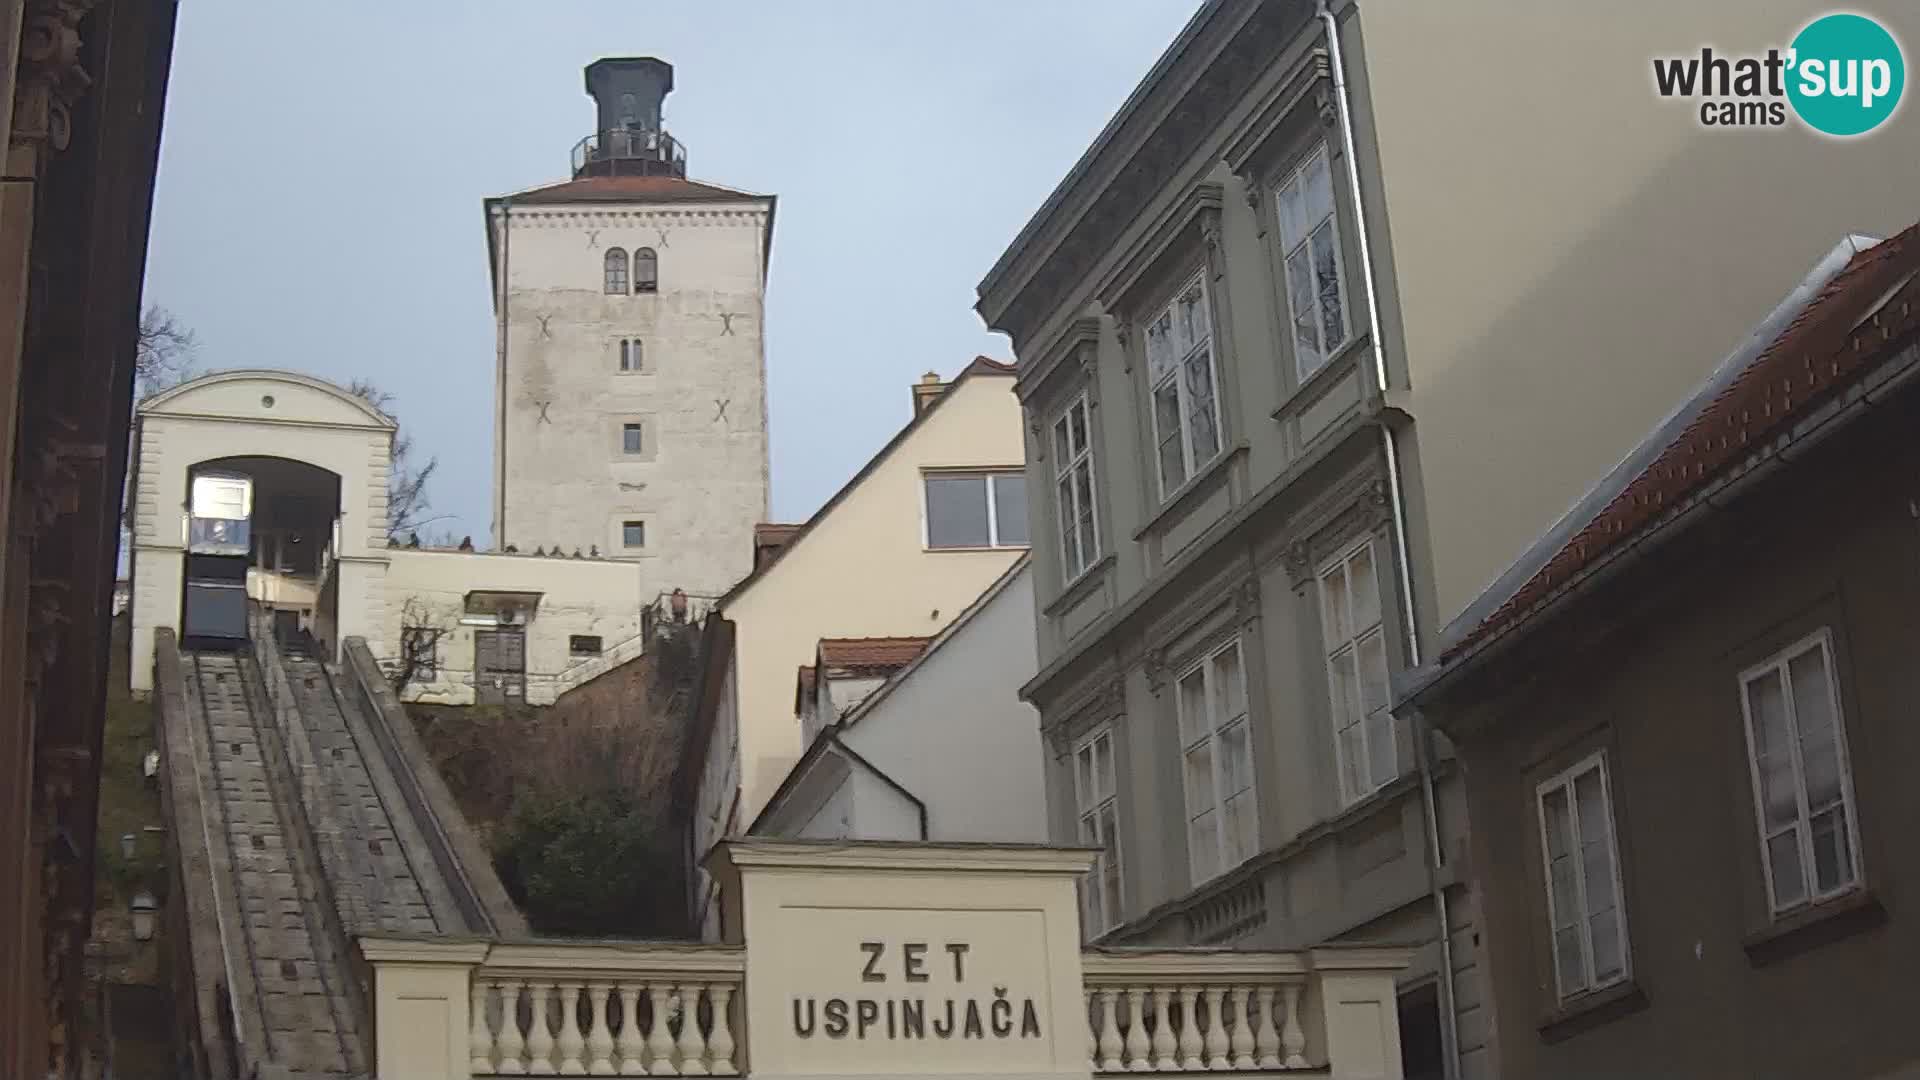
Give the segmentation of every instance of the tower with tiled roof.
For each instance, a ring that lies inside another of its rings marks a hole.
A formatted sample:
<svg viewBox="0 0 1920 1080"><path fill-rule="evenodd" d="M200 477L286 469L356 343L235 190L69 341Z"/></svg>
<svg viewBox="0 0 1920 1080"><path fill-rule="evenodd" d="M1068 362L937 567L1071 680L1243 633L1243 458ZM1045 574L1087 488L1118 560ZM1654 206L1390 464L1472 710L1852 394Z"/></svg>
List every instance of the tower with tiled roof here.
<svg viewBox="0 0 1920 1080"><path fill-rule="evenodd" d="M596 105L595 131L572 147L570 179L485 201L497 334L493 533L496 546L585 552L648 562L647 589L721 592L751 569L754 524L768 517L769 474L763 326L764 298L775 198L689 179L685 146L662 123L662 102L673 87L672 65L651 57L602 59L585 68L586 89Z"/></svg>

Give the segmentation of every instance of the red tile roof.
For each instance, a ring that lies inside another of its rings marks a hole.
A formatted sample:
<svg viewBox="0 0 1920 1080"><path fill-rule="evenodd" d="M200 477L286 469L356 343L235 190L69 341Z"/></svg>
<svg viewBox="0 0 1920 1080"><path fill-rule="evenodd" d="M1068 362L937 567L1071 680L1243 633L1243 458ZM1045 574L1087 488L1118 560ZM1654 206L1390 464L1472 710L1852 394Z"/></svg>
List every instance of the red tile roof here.
<svg viewBox="0 0 1920 1080"><path fill-rule="evenodd" d="M872 638L825 638L820 640L818 648L819 663L824 667L859 674L882 674L904 667L920 655L932 639L928 637L876 637Z"/></svg>
<svg viewBox="0 0 1920 1080"><path fill-rule="evenodd" d="M515 205L557 204L583 202L700 202L753 200L765 197L750 193L671 176L645 175L585 177L520 192L507 197Z"/></svg>
<svg viewBox="0 0 1920 1080"><path fill-rule="evenodd" d="M1492 613L1443 653L1442 662L1450 661L1482 640L1522 619L1528 612L1689 496L1734 466L1821 403L1871 370L1883 351L1880 346L1920 328L1920 224L1859 253L1809 301L1783 331L1686 425L1647 466Z"/></svg>

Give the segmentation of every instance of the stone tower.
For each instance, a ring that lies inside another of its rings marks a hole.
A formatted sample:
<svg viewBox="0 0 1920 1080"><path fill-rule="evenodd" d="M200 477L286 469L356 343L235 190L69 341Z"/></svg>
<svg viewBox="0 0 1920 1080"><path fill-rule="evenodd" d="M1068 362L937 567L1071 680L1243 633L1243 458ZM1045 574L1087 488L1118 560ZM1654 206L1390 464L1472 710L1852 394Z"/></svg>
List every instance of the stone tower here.
<svg viewBox="0 0 1920 1080"><path fill-rule="evenodd" d="M586 89L596 104L596 129L573 147L570 180L485 200L497 330L494 538L497 547L592 552L649 563L646 588L718 594L750 570L753 526L768 514L769 472L763 326L764 296L775 198L687 179L685 148L661 123L662 100L673 87L673 68L656 58L609 58L585 68Z"/></svg>

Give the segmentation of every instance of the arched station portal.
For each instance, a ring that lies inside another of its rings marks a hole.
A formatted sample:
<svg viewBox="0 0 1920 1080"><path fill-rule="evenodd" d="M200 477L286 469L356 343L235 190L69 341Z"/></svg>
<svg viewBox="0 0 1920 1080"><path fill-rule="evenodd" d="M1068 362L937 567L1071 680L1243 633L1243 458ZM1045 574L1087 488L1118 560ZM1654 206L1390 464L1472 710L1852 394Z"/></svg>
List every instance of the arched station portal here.
<svg viewBox="0 0 1920 1080"><path fill-rule="evenodd" d="M319 466L279 457L235 456L189 465L188 529L181 634L189 648L216 648L245 642L249 606L271 612L276 630L287 641L304 632L320 645L334 645L338 598L335 553L339 545L340 476Z"/></svg>
<svg viewBox="0 0 1920 1080"><path fill-rule="evenodd" d="M386 635L387 491L394 422L362 399L323 380L285 371L243 370L205 375L143 402L136 412L130 499L132 642L130 673L135 692L151 691L154 629L171 627L185 639L233 639L236 609L243 634L248 599L280 612L281 627L304 628L334 651L348 636L363 636L380 656ZM211 501L196 532L196 481ZM219 476L246 483L218 483Z"/></svg>

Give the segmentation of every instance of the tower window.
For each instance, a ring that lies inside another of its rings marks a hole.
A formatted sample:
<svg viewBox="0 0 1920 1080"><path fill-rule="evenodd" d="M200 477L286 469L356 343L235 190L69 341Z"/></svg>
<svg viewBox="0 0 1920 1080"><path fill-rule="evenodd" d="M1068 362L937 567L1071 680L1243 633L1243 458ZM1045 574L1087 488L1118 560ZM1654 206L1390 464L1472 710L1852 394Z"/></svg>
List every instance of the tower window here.
<svg viewBox="0 0 1920 1080"><path fill-rule="evenodd" d="M604 262L604 293L611 295L625 295L627 291L628 277L628 257L624 249L611 248L606 251Z"/></svg>
<svg viewBox="0 0 1920 1080"><path fill-rule="evenodd" d="M619 340L619 371L624 372L638 372L642 370L642 343L640 339L627 338Z"/></svg>
<svg viewBox="0 0 1920 1080"><path fill-rule="evenodd" d="M622 523L622 542L624 547L630 549L636 549L645 547L645 526L643 521L635 520L629 520Z"/></svg>
<svg viewBox="0 0 1920 1080"><path fill-rule="evenodd" d="M622 453L636 455L643 452L643 428L641 423L624 423L622 431Z"/></svg>
<svg viewBox="0 0 1920 1080"><path fill-rule="evenodd" d="M658 261L655 251L650 248L639 248L634 253L634 293L653 293L657 291L658 273Z"/></svg>

